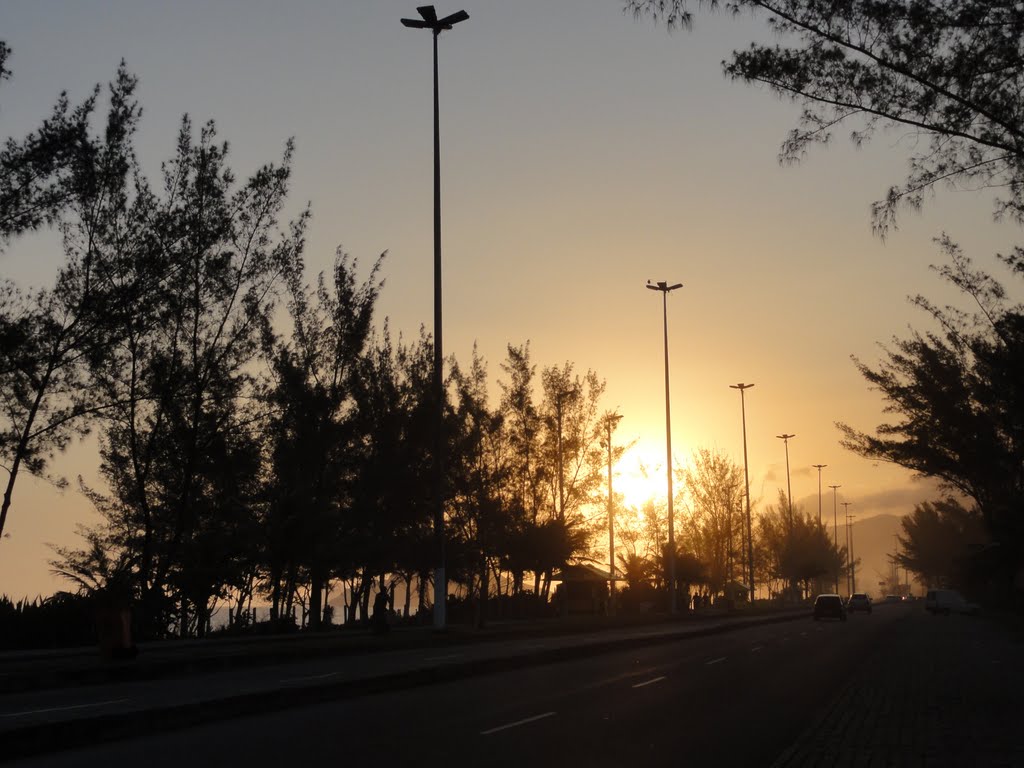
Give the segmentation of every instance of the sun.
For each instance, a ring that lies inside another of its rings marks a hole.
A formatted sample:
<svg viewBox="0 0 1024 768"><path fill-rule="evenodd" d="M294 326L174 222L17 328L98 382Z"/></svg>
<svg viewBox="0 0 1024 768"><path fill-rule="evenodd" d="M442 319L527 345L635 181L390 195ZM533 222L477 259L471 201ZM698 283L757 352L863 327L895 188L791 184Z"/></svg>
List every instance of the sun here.
<svg viewBox="0 0 1024 768"><path fill-rule="evenodd" d="M635 446L619 460L613 469L613 493L620 498L624 508L642 509L646 503L651 500L664 504L667 490L667 480L665 470L666 459L664 449ZM678 451L673 450L673 464L678 468L685 466L689 463L689 454L682 449ZM677 498L680 490L678 480L674 480L674 494Z"/></svg>
<svg viewBox="0 0 1024 768"><path fill-rule="evenodd" d="M613 470L613 493L621 498L624 507L642 509L646 502L652 499L664 499L666 491L666 481L664 471L665 460L663 454L660 458L655 454L633 450L622 457Z"/></svg>

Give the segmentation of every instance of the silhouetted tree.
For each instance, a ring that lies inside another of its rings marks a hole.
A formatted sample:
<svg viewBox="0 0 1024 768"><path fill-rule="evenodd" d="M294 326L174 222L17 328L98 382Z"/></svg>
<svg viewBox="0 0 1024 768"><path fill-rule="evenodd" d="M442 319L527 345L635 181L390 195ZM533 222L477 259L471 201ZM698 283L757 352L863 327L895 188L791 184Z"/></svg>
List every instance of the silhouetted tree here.
<svg viewBox="0 0 1024 768"><path fill-rule="evenodd" d="M547 467L544 474L548 482L547 499L550 520L558 521L570 540L590 541L591 530L582 529L586 522L581 512L583 507L595 499L595 490L600 486L603 463L600 448L600 421L599 402L606 384L590 369L583 377L574 372L574 366L567 361L562 367L552 366L542 369L541 380L543 399L540 411L544 426L541 456ZM544 595L550 585L550 570L547 570L544 582Z"/></svg>
<svg viewBox="0 0 1024 768"><path fill-rule="evenodd" d="M787 589L795 593L798 585L802 585L802 592L807 593L815 580L823 578L831 579L844 570L846 547L836 548L826 526L801 508L794 506L791 516L788 501L784 491L779 490L778 505L770 505L757 519L756 539L760 545L761 558L759 562L767 580L780 580L787 585Z"/></svg>
<svg viewBox="0 0 1024 768"><path fill-rule="evenodd" d="M253 444L259 421L254 401L253 365L284 275L297 269L306 215L301 216L283 236L276 233L287 190L292 149L289 142L281 166L265 166L238 188L226 164L227 146L217 144L214 124L206 124L195 143L187 117L182 123L175 157L164 165L162 195L148 202L147 215L102 244L120 268L117 278L126 295L137 296L136 312L122 314L123 324L111 333L118 341L93 360L92 383L109 404L101 451L101 470L117 503L114 510L125 517L123 547L132 549L144 635L163 633L168 623L162 604L169 591L177 596L179 609L174 619L184 634L190 626L204 627L211 601L231 576L231 558L220 548L233 538L224 531L228 518L246 519L255 494L256 469ZM199 565L225 570L200 576ZM137 178L138 199L147 199Z"/></svg>
<svg viewBox="0 0 1024 768"><path fill-rule="evenodd" d="M502 392L500 409L510 456L507 501L513 521L512 528L509 532L505 565L512 574L512 594L519 594L524 588L524 574L532 568L527 562L532 559L528 551L529 530L541 523L549 468L542 454L543 421L534 397L534 378L537 367L531 362L528 342L520 346L507 345L507 357L500 367L509 380L498 382ZM534 590L539 588L540 572L534 572Z"/></svg>
<svg viewBox="0 0 1024 768"><path fill-rule="evenodd" d="M1019 48L1024 33L1024 8L1015 2L978 0L882 2L863 0L826 4L811 0L713 0L697 4L765 15L773 32L790 42L789 46L753 43L722 64L727 77L765 85L778 94L798 101L803 106L799 123L782 145L780 161L800 161L810 145L828 142L835 128L852 123L850 137L857 145L869 139L880 126L897 125L924 139L911 157L909 177L873 206L876 227L882 232L894 223L899 206L920 207L925 195L938 184L1003 190L995 210L1024 223L1024 114L1018 97L1024 87L1024 63ZM649 14L673 27L691 25L688 0L627 0L626 7L637 14Z"/></svg>
<svg viewBox="0 0 1024 768"><path fill-rule="evenodd" d="M53 119L19 145L10 141L0 154L0 241L8 234L62 219L66 260L51 289L40 289L26 297L7 281L0 282L0 390L3 394L0 410L0 454L8 472L0 512L1 538L20 471L42 476L53 454L63 451L73 437L89 429L84 416L97 413L108 403L86 383L87 363L118 336L112 324L119 313L109 276L111 268L100 245L112 236L127 207L134 161L132 142L140 112L134 97L136 81L122 66L110 88L111 103L103 136L93 136L88 130L95 96L69 117L65 99Z"/></svg>
<svg viewBox="0 0 1024 768"><path fill-rule="evenodd" d="M467 372L455 364L452 376L455 385L456 403L453 422L455 426L453 452L450 463L453 485L453 521L460 531L468 561L463 572L455 571L453 575L462 578L475 596L474 623L481 624L486 616L486 603L490 590L490 574L502 557L508 554L505 548L508 533L516 523L511 510L517 496L510 487L511 453L506 437L502 414L488 407L486 365L474 349L471 366Z"/></svg>
<svg viewBox="0 0 1024 768"><path fill-rule="evenodd" d="M1004 288L985 273L973 270L970 262L953 243L942 241L951 263L939 271L979 308L972 314L953 308L938 308L920 296L914 301L936 319L939 330L927 333L915 332L907 339L894 339L877 368L856 360L859 371L885 398L887 411L896 419L878 426L872 435L841 424L844 446L865 457L890 461L941 481L948 487L974 501L998 550L1007 577L1024 562L1024 515L1020 509L1024 491L1024 305L1008 303ZM1017 276L1024 276L1024 263L1012 257L1005 259Z"/></svg>
<svg viewBox="0 0 1024 768"><path fill-rule="evenodd" d="M323 596L332 572L352 568L353 564L340 555L352 526L354 484L365 443L377 439L358 418L358 390L391 384L384 370L377 370L364 382L363 358L372 332L373 313L382 283L378 277L384 256L375 262L366 281L359 285L356 278L357 263L338 250L329 283L321 273L315 291L308 290L298 269L288 272L289 310L294 328L290 339L273 343L274 377L271 399L274 405L269 434L272 447L266 526L266 540L273 619L279 617L283 584L285 600L291 599L300 567L309 576L309 625L318 629L323 614ZM394 433L381 424L383 437Z"/></svg>
<svg viewBox="0 0 1024 768"><path fill-rule="evenodd" d="M92 196L92 203L102 202L94 183L105 175L97 161L104 152L104 141L89 132L100 88L97 84L90 96L73 108L65 92L60 95L49 117L43 120L39 128L20 140L8 138L0 152L0 253L13 236L63 221L66 215L80 212L83 199ZM4 41L0 41L0 82L9 79L11 72L6 66L11 50ZM109 118L114 118L126 104L117 104L117 93L123 90L123 81L111 86L113 100ZM116 128L113 135L108 135L109 146L116 146L124 136L120 132L129 126L123 122L119 128L108 119L108 127ZM126 74L123 61L117 75L120 82Z"/></svg>
<svg viewBox="0 0 1024 768"><path fill-rule="evenodd" d="M432 339L422 328L415 342L393 345L386 326L383 335L363 359L355 391L358 446L354 455L356 472L350 515L345 529L351 532L355 548L351 578L355 592L359 594L365 617L372 584L386 573L397 572L405 574L407 590L411 585L411 574L416 573L420 588L417 612L425 607L426 593L424 587L438 560L433 528L431 457L433 418L431 407ZM446 424L452 418L446 409ZM446 426L445 435L451 435L450 426Z"/></svg>
<svg viewBox="0 0 1024 768"><path fill-rule="evenodd" d="M697 560L705 564L707 583L713 593L718 594L732 577L735 563L742 574L743 530L742 519L743 477L742 468L724 456L707 449L699 449L693 453L692 466L676 472L690 500L690 513L686 518L683 533Z"/></svg>
<svg viewBox="0 0 1024 768"><path fill-rule="evenodd" d="M921 582L930 586L963 586L969 567L969 558L980 550L988 541L981 516L976 509L968 509L953 497L933 502L923 502L916 505L913 512L901 520L900 551L896 557L899 565L915 573Z"/></svg>

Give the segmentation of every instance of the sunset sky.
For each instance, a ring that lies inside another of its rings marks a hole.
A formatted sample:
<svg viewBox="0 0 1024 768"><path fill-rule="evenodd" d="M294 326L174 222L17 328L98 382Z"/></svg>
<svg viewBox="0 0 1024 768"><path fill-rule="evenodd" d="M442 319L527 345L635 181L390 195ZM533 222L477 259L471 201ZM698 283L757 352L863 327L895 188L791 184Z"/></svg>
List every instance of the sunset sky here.
<svg viewBox="0 0 1024 768"><path fill-rule="evenodd" d="M945 231L986 269L1020 236L1013 225L993 223L987 193L944 189L884 240L872 234L869 205L902 180L915 137L893 130L856 150L840 128L831 147L812 152L801 166L779 166L777 148L798 116L798 106L722 75L720 61L752 39L769 37L762 21L700 13L692 31L672 33L623 13L619 0L467 0L437 7L441 16L465 7L471 18L440 38L445 351L468 362L475 341L496 382L507 344L529 342L537 368L570 362L607 380L604 406L624 414L615 441L637 441L618 469L631 502L664 493L664 397L661 296L643 288L648 278L685 284L668 298L674 454L681 463L698 447L713 448L743 463L739 394L728 385L748 381L747 414L752 498L771 503L786 480L781 432L796 433L790 448L794 500L817 510L817 475L811 464L824 464L825 508L831 514L830 484L843 484L838 496L859 516L907 513L934 491L899 468L867 462L839 448L836 420L867 429L882 420L881 401L858 376L849 356L875 362L879 343L929 322L906 298L920 291L940 304L957 299L927 267L942 258L932 239ZM238 178L280 157L286 139L297 140L291 213L311 201L314 216L305 253L310 276L329 267L339 245L367 266L387 249L379 318L409 337L432 324L431 34L402 27L400 17L416 17L415 4L390 0L76 1L6 0L0 10L0 33L13 50L11 80L0 86L0 137L20 136L38 126L62 89L79 102L95 83L110 81L121 58L138 77L144 114L137 149L152 180L172 152L181 115L216 120ZM75 523L95 520L85 499L24 476L19 482L0 554L0 594L48 594L61 584L48 574L46 542L73 544ZM24 286L48 284L63 256L52 233L20 239L0 259L0 273ZM95 444L86 441L56 463L55 471L95 479ZM645 487L635 468L642 461L655 473Z"/></svg>

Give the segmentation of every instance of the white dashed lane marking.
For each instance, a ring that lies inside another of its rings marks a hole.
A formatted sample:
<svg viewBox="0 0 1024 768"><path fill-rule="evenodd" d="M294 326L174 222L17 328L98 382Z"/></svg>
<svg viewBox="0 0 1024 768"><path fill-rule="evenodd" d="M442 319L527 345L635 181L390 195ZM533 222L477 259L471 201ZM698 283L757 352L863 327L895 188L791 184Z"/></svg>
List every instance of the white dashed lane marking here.
<svg viewBox="0 0 1024 768"><path fill-rule="evenodd" d="M666 679L666 676L661 676L642 682L633 685L632 688L636 689L650 685Z"/></svg>
<svg viewBox="0 0 1024 768"><path fill-rule="evenodd" d="M129 700L126 698L74 705L47 708L10 713L4 713L0 716L7 718L11 718L55 712L76 710L81 709L99 707L115 704L122 703Z"/></svg>
<svg viewBox="0 0 1024 768"><path fill-rule="evenodd" d="M524 725L553 716L557 713L552 711L499 726L486 730L480 732L481 735L488 735Z"/></svg>

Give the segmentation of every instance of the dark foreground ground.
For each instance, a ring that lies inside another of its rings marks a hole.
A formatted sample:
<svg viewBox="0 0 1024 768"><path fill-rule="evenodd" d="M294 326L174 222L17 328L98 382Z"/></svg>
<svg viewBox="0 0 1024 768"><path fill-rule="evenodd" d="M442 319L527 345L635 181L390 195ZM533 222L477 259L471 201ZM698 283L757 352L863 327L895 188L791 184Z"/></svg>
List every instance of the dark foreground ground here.
<svg viewBox="0 0 1024 768"><path fill-rule="evenodd" d="M855 670L851 680L810 728L773 763L773 768L806 768L812 766L966 766L1018 768L1024 765L1024 631L1019 620L1005 617L929 616L918 608L878 652L871 663Z"/></svg>
<svg viewBox="0 0 1024 768"><path fill-rule="evenodd" d="M34 751L24 766L148 765L300 765L326 762L362 765L701 766L1024 766L1024 643L1018 626L986 617L928 617L918 605L878 606L870 617L858 613L847 622L814 622L802 611L758 617L722 617L610 628L579 626L568 635L557 626L492 630L484 642L424 635L386 640L390 647L375 651L353 647L343 653L296 653L296 644L281 663L230 664L185 674L16 693L0 697L0 734L7 759Z"/></svg>

